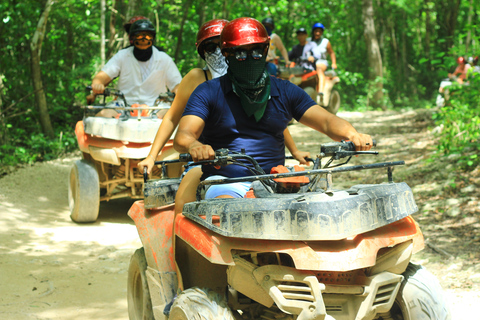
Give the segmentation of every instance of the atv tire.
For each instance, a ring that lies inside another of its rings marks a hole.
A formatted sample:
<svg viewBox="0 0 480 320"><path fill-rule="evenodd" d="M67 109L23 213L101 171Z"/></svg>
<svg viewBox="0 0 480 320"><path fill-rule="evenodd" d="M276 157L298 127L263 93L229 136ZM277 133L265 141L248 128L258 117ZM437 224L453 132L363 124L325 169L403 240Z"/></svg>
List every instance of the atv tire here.
<svg viewBox="0 0 480 320"><path fill-rule="evenodd" d="M316 101L317 96L318 94L316 90L312 87L307 87L303 89L305 90L304 91L312 98L312 100Z"/></svg>
<svg viewBox="0 0 480 320"><path fill-rule="evenodd" d="M410 263L406 270L403 274L404 278L400 289L391 312L394 319L411 320L451 320L451 315L447 306L446 300L443 295L443 291L436 277L421 266Z"/></svg>
<svg viewBox="0 0 480 320"><path fill-rule="evenodd" d="M154 317L151 299L146 275L147 265L144 249L143 247L136 250L130 261L128 272L127 292L128 312L130 320L154 320Z"/></svg>
<svg viewBox="0 0 480 320"><path fill-rule="evenodd" d="M175 300L172 306L168 320L189 320L200 319L223 320L233 320L235 319L230 308L227 306L226 299L220 296L217 292L207 289L202 289L195 287L183 291Z"/></svg>
<svg viewBox="0 0 480 320"><path fill-rule="evenodd" d="M335 115L338 111L339 110L341 101L339 93L337 90L332 90L330 96L330 100L327 107L326 106L326 110Z"/></svg>
<svg viewBox="0 0 480 320"><path fill-rule="evenodd" d="M68 197L70 212L70 216L72 221L80 223L93 222L97 220L99 212L100 195L99 176L94 164L92 162L85 160L77 160L74 164L70 172L70 178L68 192Z"/></svg>

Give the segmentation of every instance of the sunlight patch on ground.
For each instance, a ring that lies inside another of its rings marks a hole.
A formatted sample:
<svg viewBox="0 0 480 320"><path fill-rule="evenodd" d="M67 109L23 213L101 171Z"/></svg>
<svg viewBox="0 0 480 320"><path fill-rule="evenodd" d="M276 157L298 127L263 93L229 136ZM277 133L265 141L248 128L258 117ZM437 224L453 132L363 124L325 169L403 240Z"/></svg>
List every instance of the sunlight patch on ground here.
<svg viewBox="0 0 480 320"><path fill-rule="evenodd" d="M16 248L9 248L9 254L20 253L27 254L30 256L40 256L49 255L53 253L60 254L70 252L72 244L81 246L98 245L102 247L109 246L115 246L117 249L122 248L137 248L141 245L135 225L124 224L104 223L100 223L95 225L83 226L76 225L70 226L58 226L54 228L40 228L33 226L24 226L20 229L32 233L31 239L27 240L19 239L20 246Z"/></svg>
<svg viewBox="0 0 480 320"><path fill-rule="evenodd" d="M46 235L49 235L50 240L56 242L72 242L79 241L83 242L87 240L90 242L95 242L101 245L106 245L125 244L138 239L138 234L135 226L133 225L107 223L103 222L98 224L86 226L75 225L67 227L45 228L36 228L35 232L38 236L42 237Z"/></svg>
<svg viewBox="0 0 480 320"><path fill-rule="evenodd" d="M39 319L63 319L62 315L69 314L69 320L100 319L118 320L126 318L124 311L127 309L127 302L125 298L114 302L89 304L89 306L76 306L75 303L72 307L66 308L50 308L44 311L36 313Z"/></svg>

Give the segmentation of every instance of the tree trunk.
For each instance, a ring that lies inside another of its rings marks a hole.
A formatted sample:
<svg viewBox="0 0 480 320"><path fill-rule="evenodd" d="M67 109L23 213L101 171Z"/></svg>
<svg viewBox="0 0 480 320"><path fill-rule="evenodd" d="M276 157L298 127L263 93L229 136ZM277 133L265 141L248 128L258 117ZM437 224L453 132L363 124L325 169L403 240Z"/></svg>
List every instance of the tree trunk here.
<svg viewBox="0 0 480 320"><path fill-rule="evenodd" d="M364 33L367 49L367 55L369 67L369 78L374 82L373 105L376 106L380 106L383 110L387 110L383 102L383 85L382 81L383 77L383 73L382 60L376 33L374 21L374 16L372 0L363 0L363 7Z"/></svg>
<svg viewBox="0 0 480 320"><path fill-rule="evenodd" d="M424 47L425 57L428 59L427 64L427 70L431 70L431 67L430 44L431 28L432 30L431 24L430 9L428 5L429 0L425 0L424 6L425 8L425 42Z"/></svg>
<svg viewBox="0 0 480 320"><path fill-rule="evenodd" d="M188 0L185 4L182 5L184 9L183 11L183 15L180 26L179 34L177 38L178 40L174 56L174 61L178 61L180 57L180 54L182 45L183 33L186 20L188 16L188 13L192 3L192 0Z"/></svg>
<svg viewBox="0 0 480 320"><path fill-rule="evenodd" d="M110 35L108 43L107 59L110 59L115 53L115 41L117 37L116 27L115 29L117 13L116 6L117 2L114 0L112 0L110 17L109 24L109 31Z"/></svg>
<svg viewBox="0 0 480 320"><path fill-rule="evenodd" d="M438 27L437 34L438 32L437 40L446 40L443 42L437 42L437 47L439 50L447 53L453 47L457 18L460 4L460 0L436 0L435 5L437 17L436 19Z"/></svg>
<svg viewBox="0 0 480 320"><path fill-rule="evenodd" d="M48 16L52 5L53 0L47 0L44 10L38 22L36 30L30 44L31 54L31 72L35 94L36 105L39 113L39 118L43 133L50 138L54 138L54 132L48 111L45 93L42 87L43 87L40 64L41 48L45 33Z"/></svg>
<svg viewBox="0 0 480 320"><path fill-rule="evenodd" d="M467 34L465 47L465 51L468 55L469 50L469 46L471 42L472 36L471 37L472 30L471 26L472 22L473 12L473 0L470 0L469 7L469 11L467 20L467 24L469 27Z"/></svg>
<svg viewBox="0 0 480 320"><path fill-rule="evenodd" d="M100 3L101 10L100 13L101 13L100 18L100 48L101 66L103 67L105 63L106 56L105 51L105 38L106 40L105 31L105 20L106 4L106 0L101 0Z"/></svg>

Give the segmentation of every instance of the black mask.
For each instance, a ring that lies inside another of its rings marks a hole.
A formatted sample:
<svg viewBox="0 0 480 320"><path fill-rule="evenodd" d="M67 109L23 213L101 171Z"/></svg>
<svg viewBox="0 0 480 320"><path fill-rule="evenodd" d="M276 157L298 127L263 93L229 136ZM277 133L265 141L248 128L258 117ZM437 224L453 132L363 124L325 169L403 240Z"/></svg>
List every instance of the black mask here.
<svg viewBox="0 0 480 320"><path fill-rule="evenodd" d="M134 47L133 53L136 59L140 61L144 62L150 59L153 53L153 50L151 45L149 48L143 50L136 47Z"/></svg>

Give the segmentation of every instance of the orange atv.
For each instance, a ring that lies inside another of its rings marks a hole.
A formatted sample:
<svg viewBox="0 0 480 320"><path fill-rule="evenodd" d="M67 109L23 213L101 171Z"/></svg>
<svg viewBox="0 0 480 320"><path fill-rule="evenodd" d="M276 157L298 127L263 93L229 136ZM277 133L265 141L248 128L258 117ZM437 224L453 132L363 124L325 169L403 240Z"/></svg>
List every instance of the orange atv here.
<svg viewBox="0 0 480 320"><path fill-rule="evenodd" d="M103 101L98 105L84 107L85 113L82 121L77 122L75 130L77 140L83 159L75 161L70 172L68 194L71 219L76 222L94 222L98 218L100 201L108 201L112 199L127 197L137 199L143 198L143 180L142 175L137 169L137 163L147 157L153 140L162 121L155 114L169 108L172 98L166 94L159 98L153 107L136 105L128 106L123 94L117 90L106 88L103 97ZM156 177L169 176L179 176L178 170L181 166L171 167L156 168L155 173ZM173 147L173 141L169 141L160 154L159 160L178 156ZM117 118L106 118L95 115L98 111L112 109L119 111ZM106 102L107 97L115 97L113 101Z"/></svg>
<svg viewBox="0 0 480 320"><path fill-rule="evenodd" d="M304 89L317 104L323 107L332 114L336 114L340 107L341 101L339 92L334 87L340 80L337 74L333 69L325 72L325 82L324 95L322 96L318 94L318 80L317 71L310 68L304 67L309 61L300 57L296 62L292 62L290 66L284 67L280 66L279 69L280 78L286 79Z"/></svg>
<svg viewBox="0 0 480 320"><path fill-rule="evenodd" d="M250 163L254 176L203 181L197 191L197 201L185 204L182 214L174 215L173 199L177 186L175 181L149 180L145 185L145 200L135 202L128 214L135 222L143 246L132 256L128 273L127 298L130 319L173 319L177 320L212 319L357 320L361 319L446 320L451 318L438 280L421 266L410 262L412 255L422 249L424 245L422 233L411 215L418 210L412 191L405 182L393 182L392 167L405 164L403 161L377 163L364 165L344 166L354 154L372 154L377 152L356 152L351 142L335 142L322 145L312 168L307 170L278 167L270 174L265 174L254 159L243 153L229 153L227 149L217 150L216 160L197 163L219 166ZM383 168L387 173L387 182L380 184L358 184L344 190L334 189L332 176L342 172ZM245 198L229 199L202 199L203 189L206 185L251 181L251 189ZM346 162L333 166L331 161L348 158ZM322 158L330 158L322 168Z"/></svg>

